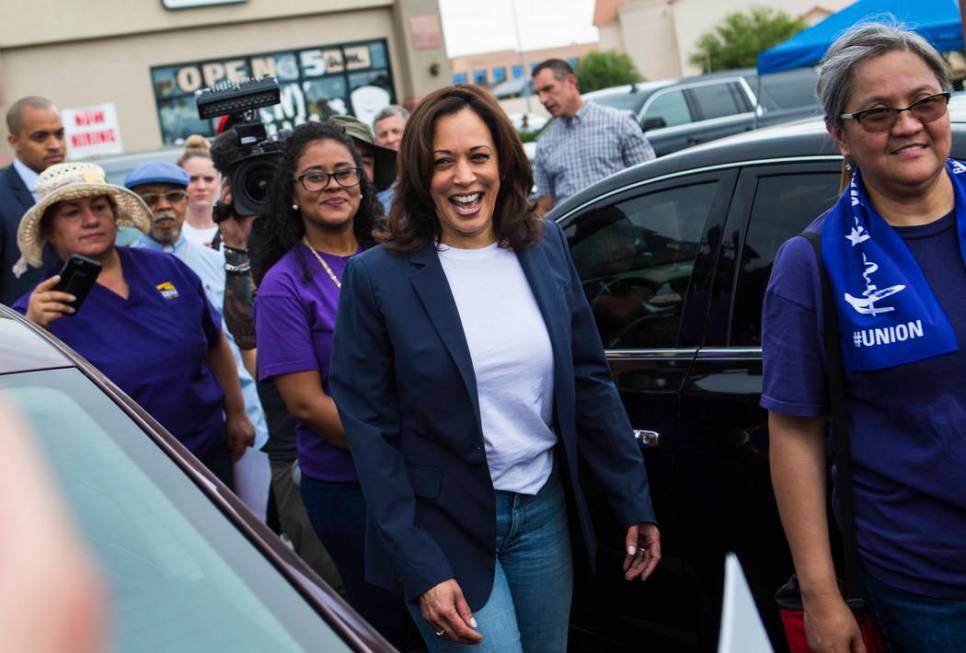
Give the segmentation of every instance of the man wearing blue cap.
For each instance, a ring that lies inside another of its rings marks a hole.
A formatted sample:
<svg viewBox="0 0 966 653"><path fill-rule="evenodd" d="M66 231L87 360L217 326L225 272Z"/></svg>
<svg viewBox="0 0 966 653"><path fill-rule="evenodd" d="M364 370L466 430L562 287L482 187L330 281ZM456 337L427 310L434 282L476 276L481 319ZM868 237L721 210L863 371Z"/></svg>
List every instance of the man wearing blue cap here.
<svg viewBox="0 0 966 653"><path fill-rule="evenodd" d="M219 315L223 316L225 280L225 260L220 252L188 241L182 233L187 207L187 187L190 180L186 172L177 165L164 162L151 162L139 166L130 172L124 182L124 186L141 197L150 209L151 225L149 234L141 235L131 246L165 251L177 257L201 278L207 298ZM268 430L254 380L244 366L239 350L229 330L224 328L235 360L247 414L255 430L255 443L235 465L234 476L234 489L253 511L264 519L267 505L270 469L267 457L260 450L267 440Z"/></svg>

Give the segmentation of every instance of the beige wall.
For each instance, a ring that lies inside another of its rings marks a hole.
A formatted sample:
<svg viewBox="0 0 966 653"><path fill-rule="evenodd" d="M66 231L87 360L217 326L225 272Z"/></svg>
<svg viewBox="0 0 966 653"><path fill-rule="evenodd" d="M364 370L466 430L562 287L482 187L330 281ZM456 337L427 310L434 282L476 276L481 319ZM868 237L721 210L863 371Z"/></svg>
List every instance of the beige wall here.
<svg viewBox="0 0 966 653"><path fill-rule="evenodd" d="M393 57L392 65L397 88L397 96L400 102L411 108L420 99L432 90L451 83L452 75L451 63L445 51L445 41L442 34L442 23L439 13L437 0L397 0L393 12L396 30L402 41L397 48L399 54ZM440 46L432 49L417 48L411 31L412 19L430 15L436 15L440 31Z"/></svg>
<svg viewBox="0 0 966 653"><path fill-rule="evenodd" d="M394 0L249 0L245 3L172 11L164 9L160 0L87 0L80 2L73 0L1 0L0 7L0 48L6 48L81 39L94 39L111 36L265 20L303 15L355 11L378 7L391 7ZM339 41L351 40L344 33Z"/></svg>
<svg viewBox="0 0 966 653"><path fill-rule="evenodd" d="M397 39L393 38L392 14L387 8L368 11L283 19L230 25L7 50L0 61L0 77L3 81L6 101L0 110L5 112L7 104L24 95L35 94L50 98L61 107L79 107L110 101L115 103L125 152L152 149L161 146L161 135L150 72L151 66L342 42L387 37L391 62L395 70L400 64ZM397 78L396 97L404 95ZM0 156L10 156L10 151L3 151Z"/></svg>
<svg viewBox="0 0 966 653"><path fill-rule="evenodd" d="M673 6L668 0L649 0L644 2L634 2L618 7L619 21L625 50L646 80L658 80L676 78L682 76L682 68L675 54L678 50L676 19Z"/></svg>
<svg viewBox="0 0 966 653"><path fill-rule="evenodd" d="M247 4L197 10L163 11L160 0L89 0L84 4L61 0L29 0L30 11L22 11L28 0L0 0L0 116L10 103L25 95L47 96L64 109L113 101L117 108L121 136L127 153L160 147L161 134L149 68L155 66L374 39L386 39L397 99L404 102L451 82L451 73L442 38L438 47L418 50L413 47L409 18L438 13L437 0L249 0ZM4 137L0 143L0 164L13 157ZM429 71L434 63L439 65L435 76Z"/></svg>
<svg viewBox="0 0 966 653"><path fill-rule="evenodd" d="M795 17L807 15L812 18L819 18L827 12L836 12L854 1L852 0L760 0L640 0L628 0L616 8L617 19L614 23L598 24L602 49L615 47L604 45L604 34L620 29L624 50L634 61L640 71L649 79L664 79L700 73L700 69L687 61L696 50L696 43L703 34L712 30L727 14L761 6L783 11Z"/></svg>
<svg viewBox="0 0 966 653"><path fill-rule="evenodd" d="M599 39L598 46L601 51L614 50L621 52L625 51L623 36L619 23L615 23L598 28Z"/></svg>

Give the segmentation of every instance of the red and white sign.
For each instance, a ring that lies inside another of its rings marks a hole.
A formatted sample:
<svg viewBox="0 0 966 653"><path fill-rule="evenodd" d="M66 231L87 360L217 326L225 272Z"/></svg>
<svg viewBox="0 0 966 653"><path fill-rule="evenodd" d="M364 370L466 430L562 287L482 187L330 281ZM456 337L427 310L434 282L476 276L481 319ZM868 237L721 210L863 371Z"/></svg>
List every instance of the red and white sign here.
<svg viewBox="0 0 966 653"><path fill-rule="evenodd" d="M123 149L115 105L109 102L90 107L67 109L62 110L62 120L64 125L69 159L74 160L83 160L94 157L122 153Z"/></svg>

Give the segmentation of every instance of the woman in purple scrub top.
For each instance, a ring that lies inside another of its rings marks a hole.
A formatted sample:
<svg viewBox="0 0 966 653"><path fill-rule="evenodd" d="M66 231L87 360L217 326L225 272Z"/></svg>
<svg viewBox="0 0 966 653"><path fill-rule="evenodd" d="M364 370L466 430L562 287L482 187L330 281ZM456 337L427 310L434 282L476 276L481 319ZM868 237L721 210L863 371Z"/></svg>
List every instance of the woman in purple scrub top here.
<svg viewBox="0 0 966 653"><path fill-rule="evenodd" d="M200 278L178 259L163 252L114 246L119 225L149 231L150 212L138 196L122 187L107 183L103 169L93 163L71 162L51 166L38 178L38 201L21 219L17 241L26 262L37 267L47 264L46 279L12 306L71 346L142 406L224 482L231 486L231 466L254 441L254 429L247 416L232 355L220 325L222 320L207 301ZM96 282L77 311L69 304L74 297L54 289L60 278L55 274L72 253L82 255L102 264Z"/></svg>
<svg viewBox="0 0 966 653"><path fill-rule="evenodd" d="M253 229L252 263L258 290L255 307L259 376L274 381L289 411L297 420L296 432L302 496L314 529L337 565L352 605L398 648L404 649L409 619L401 598L365 582L363 552L366 512L365 503L337 410L328 390L329 359L343 271L349 258L372 244L371 230L383 212L350 138L336 125L312 122L299 126L288 139L265 213L256 219Z"/></svg>

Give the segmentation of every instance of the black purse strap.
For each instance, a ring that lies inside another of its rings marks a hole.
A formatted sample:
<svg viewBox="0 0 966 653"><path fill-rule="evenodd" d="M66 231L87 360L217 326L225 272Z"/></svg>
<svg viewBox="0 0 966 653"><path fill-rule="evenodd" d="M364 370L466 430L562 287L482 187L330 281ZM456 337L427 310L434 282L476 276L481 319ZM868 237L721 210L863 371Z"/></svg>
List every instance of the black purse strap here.
<svg viewBox="0 0 966 653"><path fill-rule="evenodd" d="M848 417L845 399L845 370L842 356L836 306L822 258L821 233L809 231L801 234L811 243L816 254L822 286L825 363L830 405L830 425L834 450L834 461L836 468L836 483L841 511L840 529L842 540L843 579L845 587L845 598L852 604L861 599L860 581L855 521L854 498L852 479L852 463L848 427Z"/></svg>

